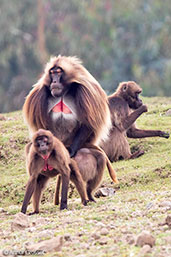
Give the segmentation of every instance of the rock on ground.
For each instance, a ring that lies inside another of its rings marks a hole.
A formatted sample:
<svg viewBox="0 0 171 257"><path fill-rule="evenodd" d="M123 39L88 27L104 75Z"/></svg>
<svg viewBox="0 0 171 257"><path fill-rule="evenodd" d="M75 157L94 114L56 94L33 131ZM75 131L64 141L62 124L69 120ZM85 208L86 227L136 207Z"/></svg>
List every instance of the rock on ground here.
<svg viewBox="0 0 171 257"><path fill-rule="evenodd" d="M162 207L171 208L171 201L166 200L161 202L160 201L159 207Z"/></svg>
<svg viewBox="0 0 171 257"><path fill-rule="evenodd" d="M142 257L147 256L146 254L150 252L151 252L151 248L150 245L146 244L147 245L144 245L141 249L139 253L139 256L144 256Z"/></svg>
<svg viewBox="0 0 171 257"><path fill-rule="evenodd" d="M142 231L137 237L135 245L138 246L143 247L145 245L150 245L152 248L155 244L155 238L147 231Z"/></svg>
<svg viewBox="0 0 171 257"><path fill-rule="evenodd" d="M30 226L29 220L27 215L26 215L22 213L18 213L13 217L15 217L13 221L11 223L11 231L20 230L24 229Z"/></svg>
<svg viewBox="0 0 171 257"><path fill-rule="evenodd" d="M171 116L171 109L170 109L164 114L167 116Z"/></svg>
<svg viewBox="0 0 171 257"><path fill-rule="evenodd" d="M166 218L165 222L171 229L171 215L168 215Z"/></svg>
<svg viewBox="0 0 171 257"><path fill-rule="evenodd" d="M102 197L113 196L115 193L115 189L106 187L102 187L104 188L99 188L95 193L95 197L100 198L98 197Z"/></svg>
<svg viewBox="0 0 171 257"><path fill-rule="evenodd" d="M26 249L29 251L42 251L47 252L60 251L62 247L63 243L63 237L61 236L57 237L54 237L48 240L43 241L41 242L26 246Z"/></svg>

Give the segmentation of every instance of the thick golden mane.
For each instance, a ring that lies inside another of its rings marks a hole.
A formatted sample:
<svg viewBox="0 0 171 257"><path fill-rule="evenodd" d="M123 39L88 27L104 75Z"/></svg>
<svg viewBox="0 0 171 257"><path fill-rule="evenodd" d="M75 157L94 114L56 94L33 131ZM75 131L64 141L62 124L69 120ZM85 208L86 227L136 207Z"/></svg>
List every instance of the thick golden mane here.
<svg viewBox="0 0 171 257"><path fill-rule="evenodd" d="M81 60L75 56L68 56L70 57L58 55L60 56L55 57L51 57L50 61L46 64L44 71L44 73L40 79L34 86L40 85L40 87L46 85L48 86L50 83L49 70L55 66L57 66L61 67L64 71L66 75L67 81L67 83L74 83L74 82L82 85L91 89L92 93L96 94L95 86L96 87L100 88L100 90L102 90L100 85L98 82L88 71L82 64Z"/></svg>
<svg viewBox="0 0 171 257"><path fill-rule="evenodd" d="M50 84L49 70L55 66L61 67L63 69L65 76L65 82L68 84L77 83L78 87L76 101L77 108L80 119L83 123L92 128L92 130L94 133L94 139L93 143L98 143L106 138L108 134L111 125L110 116L108 105L107 95L106 94L97 81L88 71L82 64L81 60L74 56L73 57L69 56L70 57L60 56L55 57L51 57L50 61L46 65L44 72L42 76L34 86L32 90L27 97L23 109L25 118L31 130L35 131L40 128L48 129L47 124L48 118L45 113L45 108L42 107L47 105L47 97L46 88L48 88Z"/></svg>

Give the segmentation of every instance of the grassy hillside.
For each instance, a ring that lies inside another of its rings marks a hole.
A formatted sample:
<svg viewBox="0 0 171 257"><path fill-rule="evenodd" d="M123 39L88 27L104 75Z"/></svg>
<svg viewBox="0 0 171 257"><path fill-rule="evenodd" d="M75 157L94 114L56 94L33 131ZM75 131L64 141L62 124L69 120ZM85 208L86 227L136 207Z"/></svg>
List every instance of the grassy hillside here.
<svg viewBox="0 0 171 257"><path fill-rule="evenodd" d="M171 237L171 233L167 225L160 225L171 212L169 201L171 201L171 139L157 138L133 139L129 140L132 149L142 148L146 153L139 158L134 160L120 161L112 165L117 171L120 183L118 187L111 183L108 173L106 171L103 181L103 186L115 188L116 192L114 196L103 198L98 198L96 203L90 204L86 207L82 207L80 200L75 190L70 198L67 211L59 211L59 207L53 206L53 196L55 185L55 179L51 179L43 196L41 207L41 213L36 216L29 216L30 221L43 217L45 222L34 227L37 229L26 228L23 236L23 231L11 231L11 227L10 223L14 218L14 214L19 213L24 196L25 188L28 177L26 173L25 166L24 146L28 141L28 133L26 125L24 124L21 111L0 115L0 212L1 217L0 224L0 249L16 249L21 250L25 249L26 242L32 243L44 240L52 237L60 235L64 236L64 244L61 251L56 254L46 254L45 256L136 256L152 256L159 257L170 256L171 252L170 243ZM143 114L137 121L137 126L146 129L160 129L171 133L171 116L165 116L166 111L171 108L171 98L159 98L144 98L143 100L148 106L148 113ZM147 230L156 238L156 244L147 255L142 255L142 249L134 245L134 238L143 230ZM47 233L42 237L39 235L45 230ZM105 235L101 232L105 227L107 231ZM31 211L32 206L30 205L27 211ZM132 238L132 244L128 239Z"/></svg>

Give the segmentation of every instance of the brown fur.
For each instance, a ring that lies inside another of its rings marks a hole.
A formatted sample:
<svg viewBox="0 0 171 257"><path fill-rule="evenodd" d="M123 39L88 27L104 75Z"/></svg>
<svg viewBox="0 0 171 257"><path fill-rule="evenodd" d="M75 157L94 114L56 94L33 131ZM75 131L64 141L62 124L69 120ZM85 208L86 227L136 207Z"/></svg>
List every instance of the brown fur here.
<svg viewBox="0 0 171 257"><path fill-rule="evenodd" d="M33 194L33 213L39 213L39 205L41 197L42 192L49 178L60 174L62 178L62 189L61 204L60 209L67 208L67 196L69 179L71 173L71 178L79 192L83 203L85 206L87 203L87 196L86 192L85 185L79 172L79 170L74 160L71 159L68 152L63 143L53 136L51 132L46 130L40 129L33 135L32 142L26 145L26 165L30 176L29 180L27 184L26 191L21 211L26 214L27 207L30 199ZM48 139L44 147L46 152L47 153L43 155L49 156L46 163L42 156L42 152L40 142L44 143L44 138ZM44 167L47 167L47 170L44 170ZM40 136L42 138L39 140Z"/></svg>
<svg viewBox="0 0 171 257"><path fill-rule="evenodd" d="M108 157L104 151L101 147L94 145L88 144L85 146L89 149L96 150L99 152L101 152L104 157L106 161L107 169L108 167L109 174L113 182L117 184L119 183L117 177L117 175L112 165L111 164L111 163Z"/></svg>
<svg viewBox="0 0 171 257"><path fill-rule="evenodd" d="M127 140L127 136L133 138L138 138L158 136L168 138L169 134L165 132L158 130L142 130L137 128L135 124L136 119L143 113L147 111L147 107L143 104L138 95L142 92L141 88L138 84L133 81L124 82L120 83L115 93L114 93L108 97L111 116L112 122L112 128L110 131L109 138L104 142L102 142L101 146L104 150L111 161L117 161L121 157L125 159L135 158L145 153L141 150L140 150L132 154L130 150L129 144Z"/></svg>
<svg viewBox="0 0 171 257"><path fill-rule="evenodd" d="M103 150L100 147L92 145L87 145L88 148L83 148L79 150L74 158L78 166L80 172L84 181L86 184L87 189L87 193L89 201L95 201L92 195L93 192L98 186L101 183L104 172L104 171L106 164L110 175L112 179L115 183L118 183L117 176L107 156ZM60 177L58 176L56 191L55 196L56 201L55 204L59 204L59 193L60 181Z"/></svg>
<svg viewBox="0 0 171 257"><path fill-rule="evenodd" d="M107 97L105 93L99 84L95 79L83 66L78 58L74 57L59 56L57 57L53 57L47 64L43 75L37 83L36 83L26 99L23 109L25 120L27 121L29 128L32 133L40 128L47 129L51 129L48 122L51 122L47 113L47 99L49 96L49 90L50 80L49 71L52 67L56 65L62 68L65 73L65 77L64 78L67 85L74 83L78 85L77 93L75 98L75 102L77 107L78 117L80 122L91 128L91 139L89 138L89 142L94 143L98 143L102 140L106 138L111 125L110 117L110 113L108 108L108 104Z"/></svg>

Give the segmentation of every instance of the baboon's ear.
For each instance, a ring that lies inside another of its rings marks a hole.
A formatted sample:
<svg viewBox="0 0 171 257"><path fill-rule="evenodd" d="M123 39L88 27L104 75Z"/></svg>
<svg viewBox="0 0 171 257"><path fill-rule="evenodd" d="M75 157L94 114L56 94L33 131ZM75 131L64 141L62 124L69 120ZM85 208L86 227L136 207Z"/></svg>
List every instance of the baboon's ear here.
<svg viewBox="0 0 171 257"><path fill-rule="evenodd" d="M122 88L123 92L127 91L128 85L127 83L123 83Z"/></svg>

